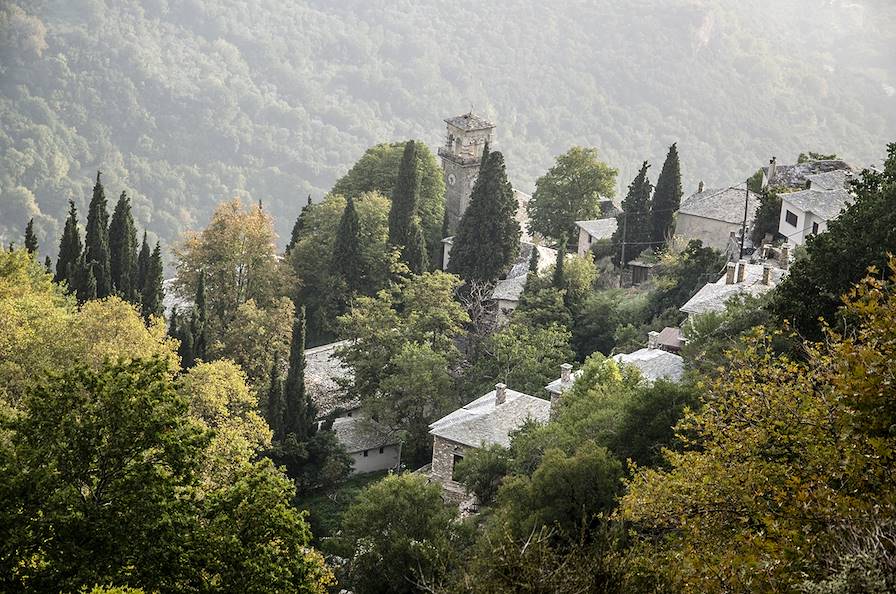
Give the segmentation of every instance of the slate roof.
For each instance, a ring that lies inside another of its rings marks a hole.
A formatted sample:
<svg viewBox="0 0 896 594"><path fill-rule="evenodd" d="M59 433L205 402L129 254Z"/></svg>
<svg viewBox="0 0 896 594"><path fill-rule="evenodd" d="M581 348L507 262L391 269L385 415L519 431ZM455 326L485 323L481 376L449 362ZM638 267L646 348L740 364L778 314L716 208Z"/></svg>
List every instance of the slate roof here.
<svg viewBox="0 0 896 594"><path fill-rule="evenodd" d="M305 372L305 385L313 401L317 407L319 416L324 417L338 407L353 408L357 407L357 402L346 399L344 391L338 383L337 378L351 379L351 372L335 354L336 349L345 345L349 341L338 341L305 350L306 367Z"/></svg>
<svg viewBox="0 0 896 594"><path fill-rule="evenodd" d="M532 250L537 249L539 253L538 268L539 272L543 272L556 261L557 253L555 249L533 244L525 241L521 241L519 255L505 278L497 282L492 294L492 299L497 300L518 301L523 290L528 272Z"/></svg>
<svg viewBox="0 0 896 594"><path fill-rule="evenodd" d="M744 212L745 189L723 188L721 189L707 189L690 195L682 203L677 213L679 213L732 223L742 223ZM758 197L755 193L748 192L748 204L747 219L748 225L753 219L759 204Z"/></svg>
<svg viewBox="0 0 896 594"><path fill-rule="evenodd" d="M675 349L680 349L683 345L682 336L680 328L672 326L674 327L665 327L656 337L657 344L669 347Z"/></svg>
<svg viewBox="0 0 896 594"><path fill-rule="evenodd" d="M630 365L639 369L643 378L649 382L653 382L659 379L664 379L677 382L681 380L684 370L683 360L680 356L661 349L643 348L628 354L618 354L611 357L616 361L624 365Z"/></svg>
<svg viewBox="0 0 896 594"><path fill-rule="evenodd" d="M576 225L595 239L610 239L617 228L617 222L616 218L605 218L601 219L576 221Z"/></svg>
<svg viewBox="0 0 896 594"><path fill-rule="evenodd" d="M399 440L397 436L388 431L385 427L366 417L340 417L334 420L333 429L339 441L348 453L353 453L398 444Z"/></svg>
<svg viewBox="0 0 896 594"><path fill-rule="evenodd" d="M740 294L745 293L756 296L766 292L778 284L786 273L783 269L776 267L771 267L770 278L770 283L766 285L762 284L763 265L746 263L744 281L740 283L726 284L726 275L722 275L718 281L704 285L691 299L678 309L683 312L692 315L723 311L728 300Z"/></svg>
<svg viewBox="0 0 896 594"><path fill-rule="evenodd" d="M506 401L499 405L495 405L495 390L490 392L431 424L429 434L472 447L496 444L508 447L510 443L510 433L519 428L529 419L544 423L549 419L550 401L506 388Z"/></svg>
<svg viewBox="0 0 896 594"><path fill-rule="evenodd" d="M496 127L494 125L483 118L470 112L470 113L465 114L445 119L445 122L455 127L468 131L487 129Z"/></svg>
<svg viewBox="0 0 896 594"><path fill-rule="evenodd" d="M790 165L777 165L774 178L767 181L770 187L787 188L804 187L807 180L813 175L832 172L837 170L852 172L859 171L856 167L842 160L819 160ZM761 168L768 179L768 166Z"/></svg>
<svg viewBox="0 0 896 594"><path fill-rule="evenodd" d="M811 189L828 190L835 190L848 188L848 183L854 176L853 171L839 170L835 171L820 173L807 176Z"/></svg>
<svg viewBox="0 0 896 594"><path fill-rule="evenodd" d="M843 209L852 202L852 197L847 190L841 188L833 190L810 189L780 195L782 200L790 203L805 212L810 212L826 221L836 218Z"/></svg>
<svg viewBox="0 0 896 594"><path fill-rule="evenodd" d="M571 379L568 383L564 383L560 377L546 385L544 389L552 394L558 395L569 389L582 374L583 370L579 369L571 373Z"/></svg>

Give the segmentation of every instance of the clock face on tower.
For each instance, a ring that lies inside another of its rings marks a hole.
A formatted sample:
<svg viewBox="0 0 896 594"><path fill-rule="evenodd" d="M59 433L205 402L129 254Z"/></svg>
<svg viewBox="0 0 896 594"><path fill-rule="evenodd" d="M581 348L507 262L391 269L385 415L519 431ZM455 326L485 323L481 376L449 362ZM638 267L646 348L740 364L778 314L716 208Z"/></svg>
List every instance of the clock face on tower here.
<svg viewBox="0 0 896 594"><path fill-rule="evenodd" d="M453 186L456 182L456 178L455 174L451 173L447 176L447 178L448 184Z"/></svg>

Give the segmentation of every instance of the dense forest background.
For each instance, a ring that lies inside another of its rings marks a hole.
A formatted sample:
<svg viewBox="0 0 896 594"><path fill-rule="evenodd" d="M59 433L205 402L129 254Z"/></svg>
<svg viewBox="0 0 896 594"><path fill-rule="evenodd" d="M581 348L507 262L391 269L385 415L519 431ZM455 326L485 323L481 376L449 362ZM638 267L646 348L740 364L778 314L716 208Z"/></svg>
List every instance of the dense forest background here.
<svg viewBox="0 0 896 594"><path fill-rule="evenodd" d="M226 0L8 0L0 3L0 240L20 242L25 223L32 217L44 252L54 255L70 198L84 213L98 167L110 193L129 192L138 226L168 242L185 230L206 224L216 203L236 196L263 201L283 242L308 193L317 201L371 144L416 137L432 146L442 143L443 118L473 108L498 124L497 138L514 185L528 191L557 155L576 144L597 146L610 164L620 168L619 184L627 184L644 157L660 163L670 143L678 141L686 193L701 179L712 185L743 179L774 154L786 162L805 150L831 151L859 165L881 162L880 148L896 133L896 8L887 0L756 0L602 0L562 3L381 0L236 1Z"/></svg>

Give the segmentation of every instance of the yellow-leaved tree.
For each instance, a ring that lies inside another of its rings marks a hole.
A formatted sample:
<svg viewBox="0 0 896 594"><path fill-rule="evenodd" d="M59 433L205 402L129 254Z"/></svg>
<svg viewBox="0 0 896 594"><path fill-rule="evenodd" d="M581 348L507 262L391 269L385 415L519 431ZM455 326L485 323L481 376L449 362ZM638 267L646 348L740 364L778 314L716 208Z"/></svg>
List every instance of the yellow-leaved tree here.
<svg viewBox="0 0 896 594"><path fill-rule="evenodd" d="M667 469L636 468L621 504L621 516L630 522L638 538L630 567L632 575L660 573L671 588L697 592L792 592L803 580L823 580L832 566L835 572L840 558L856 552L873 557L876 538L863 537L888 531L891 540L896 512L896 287L875 279L873 271L844 298L845 328L838 331L826 326L824 342L804 344L799 358L777 354L769 347L774 334L761 330L729 354L728 372L714 379L699 411L688 414L677 429L686 446L682 452L664 451ZM896 275L896 259L890 258L889 268Z"/></svg>

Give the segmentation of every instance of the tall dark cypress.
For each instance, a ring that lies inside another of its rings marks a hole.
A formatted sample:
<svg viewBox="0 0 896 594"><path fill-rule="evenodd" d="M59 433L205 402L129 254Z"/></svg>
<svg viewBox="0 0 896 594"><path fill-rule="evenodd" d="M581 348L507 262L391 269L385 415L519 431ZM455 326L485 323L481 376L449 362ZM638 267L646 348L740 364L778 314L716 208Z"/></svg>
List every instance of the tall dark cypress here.
<svg viewBox="0 0 896 594"><path fill-rule="evenodd" d="M642 251L654 245L652 242L653 230L651 218L651 197L652 185L647 176L647 171L650 165L646 160L630 185L626 197L622 203L622 211L617 217L617 229L613 236L613 242L616 247L614 261L623 266L637 258Z"/></svg>
<svg viewBox="0 0 896 594"><path fill-rule="evenodd" d="M292 229L290 239L285 250L285 254L288 255L299 240L305 225L305 220L312 204L312 199L309 193L307 200L307 204L301 211L296 220Z"/></svg>
<svg viewBox="0 0 896 594"><path fill-rule="evenodd" d="M422 228L418 220L415 217L411 222L408 241L403 252L405 262L407 263L410 270L415 274L421 274L427 270L429 266L429 260Z"/></svg>
<svg viewBox="0 0 896 594"><path fill-rule="evenodd" d="M204 272L200 271L194 303L194 313L191 322L191 329L193 337L193 347L195 358L205 361L207 360L207 317L205 287Z"/></svg>
<svg viewBox="0 0 896 594"><path fill-rule="evenodd" d="M682 190L679 157L676 144L672 144L669 150L661 172L658 178L651 207L652 221L652 241L656 243L654 247L659 247L664 242L672 226L674 212L679 208L683 194Z"/></svg>
<svg viewBox="0 0 896 594"><path fill-rule="evenodd" d="M141 248L137 259L135 289L142 295L143 288L146 284L146 280L149 268L151 257L151 253L147 238L147 234L144 230Z"/></svg>
<svg viewBox="0 0 896 594"><path fill-rule="evenodd" d="M36 254L38 250L38 243L33 228L34 219L32 217L26 225L24 243L25 249L31 254Z"/></svg>
<svg viewBox="0 0 896 594"><path fill-rule="evenodd" d="M110 261L108 227L109 220L104 189L100 180L101 172L97 171L97 178L88 212L85 239L85 264L92 264L97 287L97 297L102 298L110 295L112 290L110 266Z"/></svg>
<svg viewBox="0 0 896 594"><path fill-rule="evenodd" d="M567 240L565 236L558 241L557 254L552 282L553 286L557 289L563 289L565 286L564 271L564 267L566 252L565 246L567 245Z"/></svg>
<svg viewBox="0 0 896 594"><path fill-rule="evenodd" d="M82 256L81 263L81 279L78 285L77 297L80 304L97 298L97 284L94 269L94 263L85 263Z"/></svg>
<svg viewBox="0 0 896 594"><path fill-rule="evenodd" d="M170 338L179 339L178 320L179 316L176 304L175 306L172 307L172 311L169 320L168 335Z"/></svg>
<svg viewBox="0 0 896 594"><path fill-rule="evenodd" d="M145 284L142 289L141 312L144 318L148 320L152 315L161 316L164 310L163 299L163 266L162 262L160 244L157 242L150 258Z"/></svg>
<svg viewBox="0 0 896 594"><path fill-rule="evenodd" d="M405 144L403 155L399 167L398 174L392 197L388 221L389 225L389 244L402 249L404 259L405 248L414 238L413 222L417 216L417 208L419 189L419 177L417 164L416 145L412 139Z"/></svg>
<svg viewBox="0 0 896 594"><path fill-rule="evenodd" d="M137 272L137 240L130 202L126 192L122 192L114 210L109 227L110 270L112 290L124 299L133 303L138 301Z"/></svg>
<svg viewBox="0 0 896 594"><path fill-rule="evenodd" d="M46 271L49 275L53 273L52 262L49 255L48 254L45 258L44 264Z"/></svg>
<svg viewBox="0 0 896 594"><path fill-rule="evenodd" d="M276 354L270 371L268 392L267 397L267 412L266 416L269 426L273 433L273 442L281 442L285 436L284 423L285 408L283 383L280 374L280 363L279 358Z"/></svg>
<svg viewBox="0 0 896 594"><path fill-rule="evenodd" d="M178 337L180 341L180 345L178 349L178 353L181 361L181 368L186 369L190 368L195 364L194 343L193 336L190 323L181 318L178 327Z"/></svg>
<svg viewBox="0 0 896 594"><path fill-rule="evenodd" d="M55 272L54 281L59 282L66 281L70 292L77 292L79 276L79 266L83 253L83 245L80 238L80 232L78 227L77 212L74 202L69 200L70 206L63 233L61 238Z"/></svg>
<svg viewBox="0 0 896 594"><path fill-rule="evenodd" d="M305 441L315 433L316 428L315 424L316 408L306 392L304 376L305 366L305 309L302 305L298 315L294 320L290 353L289 368L284 388L285 409L284 434L294 434L299 442Z"/></svg>
<svg viewBox="0 0 896 594"><path fill-rule="evenodd" d="M448 270L458 274L466 281L494 282L505 274L518 256L521 231L516 215L518 205L514 197L511 185L507 178L503 155L498 151L489 153L483 164L471 194L470 203L459 223L450 255Z"/></svg>
<svg viewBox="0 0 896 594"><path fill-rule="evenodd" d="M361 242L359 221L353 198L349 197L342 215L335 240L330 265L331 275L341 278L345 283L348 295L359 293L364 285L364 269L360 247Z"/></svg>

